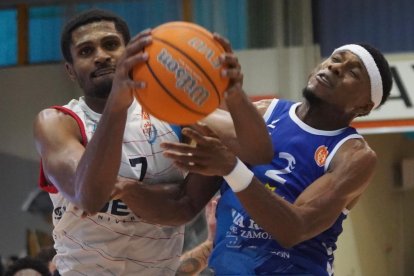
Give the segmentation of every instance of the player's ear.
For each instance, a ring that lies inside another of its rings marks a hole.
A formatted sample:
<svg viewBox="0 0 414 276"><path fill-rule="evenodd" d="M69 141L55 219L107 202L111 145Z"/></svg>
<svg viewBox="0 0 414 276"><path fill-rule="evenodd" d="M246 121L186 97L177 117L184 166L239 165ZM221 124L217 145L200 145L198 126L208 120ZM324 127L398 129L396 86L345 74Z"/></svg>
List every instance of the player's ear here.
<svg viewBox="0 0 414 276"><path fill-rule="evenodd" d="M65 68L72 81L76 81L77 80L75 72L73 68L73 65L71 63L67 62L65 64Z"/></svg>

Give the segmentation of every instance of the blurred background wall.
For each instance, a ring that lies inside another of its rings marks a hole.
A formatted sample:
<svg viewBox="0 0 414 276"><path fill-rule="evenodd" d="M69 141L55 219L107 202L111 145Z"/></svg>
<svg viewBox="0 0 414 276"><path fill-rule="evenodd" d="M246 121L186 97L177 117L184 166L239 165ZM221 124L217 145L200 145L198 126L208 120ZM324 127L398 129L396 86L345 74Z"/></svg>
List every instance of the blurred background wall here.
<svg viewBox="0 0 414 276"><path fill-rule="evenodd" d="M168 21L181 20L192 21L228 37L240 59L245 77L245 90L251 97L282 97L298 100L310 70L334 49L342 44L356 42L366 42L374 45L385 53L393 67L398 83L394 85L389 105L372 114L375 125L360 124L361 131L380 158L378 168L372 183L344 224L345 231L339 241L335 265L336 275L376 275L414 275L414 191L409 188L402 190L401 163L403 159L414 158L413 122L414 112L411 104L414 97L414 28L411 20L414 2L407 0L339 0L335 1L321 0L166 0L94 1L11 0L0 2L0 89L2 98L0 104L0 255L4 257L27 254L29 231L51 232L48 216L42 211L48 208L41 203L28 211L28 204L37 194L38 159L32 137L32 123L35 116L42 109L52 105L62 105L81 94L76 85L69 80L64 70L59 45L60 30L64 22L72 15L87 8L96 7L112 10L125 18L133 33ZM408 102L400 97L404 93L408 95Z"/></svg>

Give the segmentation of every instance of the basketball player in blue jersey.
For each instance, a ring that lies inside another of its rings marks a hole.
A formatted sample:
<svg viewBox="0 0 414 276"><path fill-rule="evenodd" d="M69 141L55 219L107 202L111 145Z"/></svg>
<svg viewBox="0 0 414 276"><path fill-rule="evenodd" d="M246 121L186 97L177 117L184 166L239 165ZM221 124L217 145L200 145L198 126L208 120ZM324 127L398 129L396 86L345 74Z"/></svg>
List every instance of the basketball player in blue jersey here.
<svg viewBox="0 0 414 276"><path fill-rule="evenodd" d="M205 147L191 148L184 144L164 143L165 155L175 160L175 165L196 173L224 176L225 181L221 188L221 195L216 212L217 224L213 251L209 259L209 265L217 275L333 275L333 265L336 242L342 230L342 222L367 187L373 175L377 159L376 154L350 124L355 118L366 115L386 101L392 86L392 79L387 61L379 51L369 45L348 44L337 49L313 71L303 92L304 102L294 102L278 99L259 101L256 106L265 119L274 149L273 160L268 165L246 166L217 139L200 135L197 131L188 130L187 135ZM201 260L193 255L193 261Z"/></svg>
<svg viewBox="0 0 414 276"><path fill-rule="evenodd" d="M172 161L164 157L160 146L161 142L178 142L180 134L174 127L151 116L134 100L133 91L145 87L145 81L130 79L130 71L135 65L146 62L148 58L144 48L151 43L151 31L144 31L130 40L127 24L120 18L109 12L98 10L91 10L76 16L67 23L62 32L61 45L67 71L70 77L78 83L84 94L81 98L72 100L64 106L56 106L41 111L34 121L34 134L36 146L42 161L41 165L40 184L43 189L49 192L54 206L53 216L55 248L57 252L54 261L61 275L175 275L182 249L184 224L198 213L219 188L218 177L208 177L189 173L186 178L184 172L173 166ZM227 51L222 57L223 76L230 79L227 91L226 103L231 110L238 139L234 136L228 146L249 163L266 162L271 159L271 143L263 120L241 89L243 76L238 62L226 40L217 36L218 40ZM255 141L261 142L254 148L244 146ZM257 137L246 132L248 128L257 133Z"/></svg>

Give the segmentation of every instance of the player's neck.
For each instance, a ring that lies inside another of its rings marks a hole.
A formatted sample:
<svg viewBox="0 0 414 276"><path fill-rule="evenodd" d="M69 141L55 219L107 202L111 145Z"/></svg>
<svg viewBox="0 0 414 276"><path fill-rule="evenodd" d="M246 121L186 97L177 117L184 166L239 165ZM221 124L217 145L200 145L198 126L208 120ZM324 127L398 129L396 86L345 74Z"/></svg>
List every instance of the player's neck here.
<svg viewBox="0 0 414 276"><path fill-rule="evenodd" d="M322 130L335 130L343 128L348 127L353 118L352 119L349 115L339 111L333 107L328 105L319 105L316 107L311 105L305 100L296 110L296 114L301 121L310 126L317 129Z"/></svg>
<svg viewBox="0 0 414 276"><path fill-rule="evenodd" d="M100 98L87 96L85 94L84 100L85 98L85 102L90 109L97 113L102 114L106 103L107 99Z"/></svg>

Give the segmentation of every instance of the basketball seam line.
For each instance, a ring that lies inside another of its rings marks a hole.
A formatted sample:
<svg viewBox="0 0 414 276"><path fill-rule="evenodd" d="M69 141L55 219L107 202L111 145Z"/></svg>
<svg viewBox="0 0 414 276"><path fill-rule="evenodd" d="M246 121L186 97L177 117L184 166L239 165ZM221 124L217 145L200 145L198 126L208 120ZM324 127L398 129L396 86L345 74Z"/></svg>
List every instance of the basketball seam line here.
<svg viewBox="0 0 414 276"><path fill-rule="evenodd" d="M216 94L219 100L219 105L221 101L221 99L220 94L215 84L210 77L205 71L195 60L180 49L178 48L174 45L169 42L159 38L154 37L155 40L158 40L164 43L173 48L177 51L179 52L192 62L206 77L210 83L213 87Z"/></svg>
<svg viewBox="0 0 414 276"><path fill-rule="evenodd" d="M194 109L179 101L164 85L155 74L147 60L146 65L149 70L151 74L159 85L163 88L166 93L177 103L183 107L197 114L206 116L210 113L205 113L195 110Z"/></svg>

